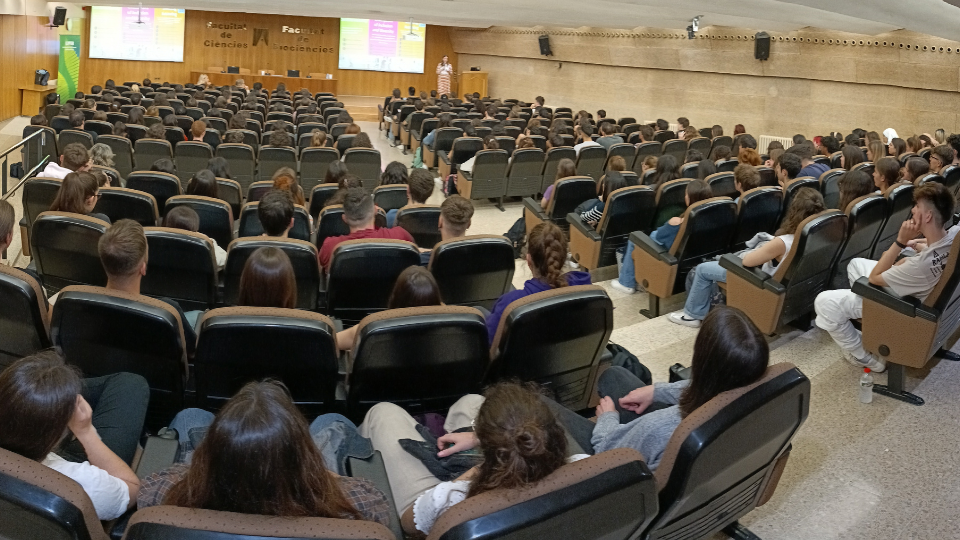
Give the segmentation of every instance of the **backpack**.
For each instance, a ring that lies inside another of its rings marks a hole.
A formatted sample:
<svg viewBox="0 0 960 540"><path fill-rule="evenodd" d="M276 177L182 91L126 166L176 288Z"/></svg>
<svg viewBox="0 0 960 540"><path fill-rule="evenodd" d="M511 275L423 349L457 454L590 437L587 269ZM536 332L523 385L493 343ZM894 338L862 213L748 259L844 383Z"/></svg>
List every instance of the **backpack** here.
<svg viewBox="0 0 960 540"><path fill-rule="evenodd" d="M611 365L625 368L636 376L648 386L652 384L652 375L649 369L641 363L637 357L624 347L608 341L607 350L613 354Z"/></svg>
<svg viewBox="0 0 960 540"><path fill-rule="evenodd" d="M423 164L422 155L422 146L419 146L415 152L411 167L414 168L424 168Z"/></svg>
<svg viewBox="0 0 960 540"><path fill-rule="evenodd" d="M504 235L512 244L515 258L515 259L523 258L523 251L525 247L526 239L526 230L524 216L518 219Z"/></svg>

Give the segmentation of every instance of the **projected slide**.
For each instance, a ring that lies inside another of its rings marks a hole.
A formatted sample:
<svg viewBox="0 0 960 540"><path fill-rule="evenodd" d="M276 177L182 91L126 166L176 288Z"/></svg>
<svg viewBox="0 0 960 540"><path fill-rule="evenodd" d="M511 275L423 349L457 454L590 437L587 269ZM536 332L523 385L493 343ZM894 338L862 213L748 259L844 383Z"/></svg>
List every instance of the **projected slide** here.
<svg viewBox="0 0 960 540"><path fill-rule="evenodd" d="M426 24L405 22L342 18L340 24L339 69L383 71L388 72L423 73L425 44Z"/></svg>
<svg viewBox="0 0 960 540"><path fill-rule="evenodd" d="M180 9L93 6L91 12L89 56L93 58L151 61L160 61L183 62L184 45L185 11Z"/></svg>

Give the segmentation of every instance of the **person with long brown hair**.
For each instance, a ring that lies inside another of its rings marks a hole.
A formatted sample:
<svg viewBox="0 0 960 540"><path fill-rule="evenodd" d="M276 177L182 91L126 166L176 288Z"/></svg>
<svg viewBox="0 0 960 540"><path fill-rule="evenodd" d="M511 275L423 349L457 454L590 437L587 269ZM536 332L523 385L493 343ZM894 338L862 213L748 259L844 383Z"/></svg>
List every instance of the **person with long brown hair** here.
<svg viewBox="0 0 960 540"><path fill-rule="evenodd" d="M283 250L273 247L261 247L254 251L245 263L240 280L238 305L243 306L272 307L294 309L297 303L297 286L292 264L288 256Z"/></svg>
<svg viewBox="0 0 960 540"><path fill-rule="evenodd" d="M548 185L545 191L543 197L540 202L541 206L546 209L551 199L554 192L556 181L565 178L577 175L575 161L565 158L560 160L557 166L554 184Z"/></svg>
<svg viewBox="0 0 960 540"><path fill-rule="evenodd" d="M783 220L773 239L760 243L741 257L744 267L759 267L761 271L771 276L775 274L779 265L790 251L797 229L802 221L825 210L822 194L811 188L802 188L794 196ZM710 310L710 300L719 282L726 282L727 272L717 261L708 261L696 266L683 310L668 314L668 319L673 323L698 329Z"/></svg>
<svg viewBox="0 0 960 540"><path fill-rule="evenodd" d="M851 170L854 166L865 161L863 151L858 146L847 144L849 145L844 146L841 153L840 167L848 171Z"/></svg>
<svg viewBox="0 0 960 540"><path fill-rule="evenodd" d="M523 288L505 293L497 300L486 320L489 337L492 342L503 313L510 303L530 295L561 287L592 284L590 273L579 271L563 272L567 257L567 241L564 232L555 224L549 221L536 225L528 235L526 261L534 277L526 281Z"/></svg>
<svg viewBox="0 0 960 540"><path fill-rule="evenodd" d="M873 178L874 184L881 194L885 193L888 188L900 181L900 165L896 157L883 157L875 163Z"/></svg>
<svg viewBox="0 0 960 540"><path fill-rule="evenodd" d="M838 210L845 212L848 205L858 198L875 192L877 188L874 183L874 180L864 171L859 170L845 172L838 180L839 194Z"/></svg>
<svg viewBox="0 0 960 540"><path fill-rule="evenodd" d="M416 421L405 411L392 403L379 403L369 411L359 429L361 435L371 439L375 448L381 452L403 529L409 536L422 536L429 533L437 519L452 506L467 499L490 491L529 488L568 462L588 457L584 453L567 458L567 442L565 434L549 403L531 388L511 382L500 382L486 389L484 396L466 395L451 406L444 423L445 434L437 439L438 457L446 457L456 453L478 449L479 464L454 480L442 482L428 470L420 460L402 449L399 439L425 440L418 432ZM461 431L472 426L473 432Z"/></svg>
<svg viewBox="0 0 960 540"><path fill-rule="evenodd" d="M914 183L920 178L929 173L929 162L921 157L910 157L907 161L901 171L901 179L903 182Z"/></svg>
<svg viewBox="0 0 960 540"><path fill-rule="evenodd" d="M385 525L389 523L389 506L383 494L367 480L342 476L330 471L312 437L336 420L354 429L352 422L339 415L324 415L309 426L282 383L269 381L248 383L215 414L198 409L187 409L177 414L169 427L178 433L180 444L180 463L145 478L138 499L138 509L161 504L181 507L280 517L321 517L375 521Z"/></svg>
<svg viewBox="0 0 960 540"><path fill-rule="evenodd" d="M112 222L106 215L92 212L100 198L99 184L95 176L87 172L74 172L69 174L64 178L49 210L56 212L66 212L84 215L110 223Z"/></svg>
<svg viewBox="0 0 960 540"><path fill-rule="evenodd" d="M302 187L298 184L296 173L294 170L288 167L281 167L275 171L272 177L273 185L273 189L285 191L289 193L294 203L301 206L305 206L305 199Z"/></svg>

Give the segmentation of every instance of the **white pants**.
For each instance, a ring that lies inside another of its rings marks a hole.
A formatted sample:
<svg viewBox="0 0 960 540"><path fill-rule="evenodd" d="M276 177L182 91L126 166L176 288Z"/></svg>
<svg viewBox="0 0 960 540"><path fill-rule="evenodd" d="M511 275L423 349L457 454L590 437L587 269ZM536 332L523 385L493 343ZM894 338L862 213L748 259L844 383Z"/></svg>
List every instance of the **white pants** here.
<svg viewBox="0 0 960 540"><path fill-rule="evenodd" d="M847 289L827 291L820 293L815 300L816 324L819 328L827 331L844 352L858 359L864 359L868 354L863 347L861 333L851 322L851 319L858 319L862 317L863 307L863 298ZM848 278L851 285L861 277L868 277L878 261L860 258L854 258L848 263L847 272Z"/></svg>
<svg viewBox="0 0 960 540"><path fill-rule="evenodd" d="M399 439L424 440L415 429L416 422L405 410L395 404L383 402L373 406L367 413L363 422L358 428L361 435L371 440L375 449L381 452L397 508L398 513L402 513L413 504L421 493L442 482L424 466L421 461L404 450L399 444ZM483 396L470 394L460 398L449 410L443 427L448 433L470 426L484 400Z"/></svg>

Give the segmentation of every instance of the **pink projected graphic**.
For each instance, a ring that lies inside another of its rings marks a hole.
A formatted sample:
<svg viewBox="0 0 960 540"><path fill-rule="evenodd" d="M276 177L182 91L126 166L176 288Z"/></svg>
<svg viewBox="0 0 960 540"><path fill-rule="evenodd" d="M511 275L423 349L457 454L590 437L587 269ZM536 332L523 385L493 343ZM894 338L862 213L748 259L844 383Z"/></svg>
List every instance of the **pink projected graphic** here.
<svg viewBox="0 0 960 540"><path fill-rule="evenodd" d="M153 42L154 14L154 9L139 9L135 7L122 7L122 34L123 38L122 43L129 47L137 47L148 46ZM138 20L145 24L137 24Z"/></svg>
<svg viewBox="0 0 960 540"><path fill-rule="evenodd" d="M393 56L397 54L397 41L398 23L394 21L369 20L369 55L374 56Z"/></svg>

